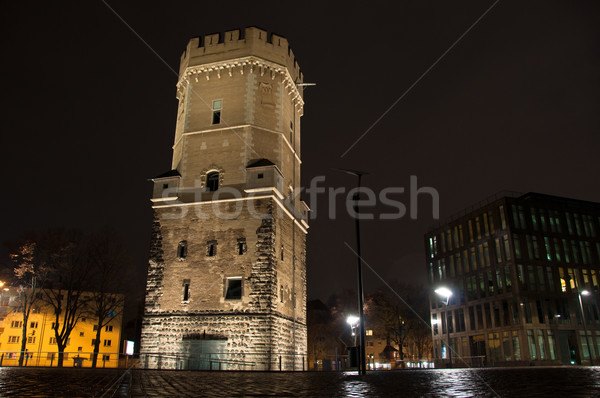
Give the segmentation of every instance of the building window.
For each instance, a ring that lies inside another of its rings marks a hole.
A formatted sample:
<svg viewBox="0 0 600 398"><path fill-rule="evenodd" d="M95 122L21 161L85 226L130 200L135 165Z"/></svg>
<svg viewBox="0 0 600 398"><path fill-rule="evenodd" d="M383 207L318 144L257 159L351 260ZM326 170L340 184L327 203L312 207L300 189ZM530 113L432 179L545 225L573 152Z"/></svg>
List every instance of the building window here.
<svg viewBox="0 0 600 398"><path fill-rule="evenodd" d="M214 100L212 103L212 124L214 125L216 124L220 124L221 120L222 100Z"/></svg>
<svg viewBox="0 0 600 398"><path fill-rule="evenodd" d="M284 259L284 247L285 246L281 245L280 253L280 257L283 262Z"/></svg>
<svg viewBox="0 0 600 398"><path fill-rule="evenodd" d="M98 325L94 325L93 327L93 331L97 331L98 329Z"/></svg>
<svg viewBox="0 0 600 398"><path fill-rule="evenodd" d="M56 339L55 337L50 337L49 342L50 345L55 345L57 344Z"/></svg>
<svg viewBox="0 0 600 398"><path fill-rule="evenodd" d="M368 329L370 330L365 330L365 335L368 336L372 336L373 334L373 330L372 330Z"/></svg>
<svg viewBox="0 0 600 398"><path fill-rule="evenodd" d="M104 340L104 346L106 347L110 347L112 345L112 341L110 340Z"/></svg>
<svg viewBox="0 0 600 398"><path fill-rule="evenodd" d="M82 352L83 351L83 347L78 347L77 351L78 349L78 352Z"/></svg>
<svg viewBox="0 0 600 398"><path fill-rule="evenodd" d="M182 301L186 302L189 301L189 293L190 281L189 279L185 279L184 281L183 279L183 292Z"/></svg>
<svg viewBox="0 0 600 398"><path fill-rule="evenodd" d="M246 239L244 238L239 238L237 241L237 246L236 251L238 255L242 255L246 253L247 252L247 248Z"/></svg>
<svg viewBox="0 0 600 398"><path fill-rule="evenodd" d="M180 241L177 248L177 256L179 259L183 259L187 257L187 241L183 240L185 241Z"/></svg>
<svg viewBox="0 0 600 398"><path fill-rule="evenodd" d="M284 288L283 285L280 285L280 302L283 303Z"/></svg>
<svg viewBox="0 0 600 398"><path fill-rule="evenodd" d="M233 277L231 278L227 278L226 283L226 292L225 299L236 300L241 299L242 295L242 277Z"/></svg>
<svg viewBox="0 0 600 398"><path fill-rule="evenodd" d="M264 174L262 173L258 173L257 177L258 179L262 179L264 178Z"/></svg>
<svg viewBox="0 0 600 398"><path fill-rule="evenodd" d="M219 184L219 172L214 171L209 173L208 173L206 178L207 180L206 186L208 191L214 191L218 190Z"/></svg>
<svg viewBox="0 0 600 398"><path fill-rule="evenodd" d="M30 328L38 328L38 322L31 322L30 324Z"/></svg>
<svg viewBox="0 0 600 398"><path fill-rule="evenodd" d="M104 354L103 357L103 361L109 361L110 359L110 355L108 354Z"/></svg>
<svg viewBox="0 0 600 398"><path fill-rule="evenodd" d="M80 337L84 337L84 332L80 332L79 335Z"/></svg>
<svg viewBox="0 0 600 398"><path fill-rule="evenodd" d="M9 336L8 344L9 343L18 343L20 339L20 336Z"/></svg>
<svg viewBox="0 0 600 398"><path fill-rule="evenodd" d="M211 241L208 241L207 244L207 256L211 257L216 256L217 250L217 241L215 240Z"/></svg>
<svg viewBox="0 0 600 398"><path fill-rule="evenodd" d="M21 328L23 324L22 321L12 321L11 324L11 328Z"/></svg>
<svg viewBox="0 0 600 398"><path fill-rule="evenodd" d="M105 332L112 332L113 330L113 326L111 325L107 325L105 328Z"/></svg>

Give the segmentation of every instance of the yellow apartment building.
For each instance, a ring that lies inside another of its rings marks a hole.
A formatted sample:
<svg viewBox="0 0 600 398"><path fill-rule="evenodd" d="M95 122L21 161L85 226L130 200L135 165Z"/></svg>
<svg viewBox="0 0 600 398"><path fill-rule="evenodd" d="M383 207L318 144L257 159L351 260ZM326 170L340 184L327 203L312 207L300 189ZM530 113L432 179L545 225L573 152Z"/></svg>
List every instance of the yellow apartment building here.
<svg viewBox="0 0 600 398"><path fill-rule="evenodd" d="M55 319L52 308L41 307L31 311L28 321L26 336L26 355L24 366L56 366L58 359L58 348L53 327ZM21 349L23 321L21 313L17 310L15 296L4 289L1 302L4 316L0 323L0 366L18 366L19 354ZM71 333L67 344L63 363L63 367L91 367L97 326L95 317L86 317L79 320ZM120 309L113 316L111 320L102 330L100 336L101 343L96 367L117 368L119 361L119 349L121 337L122 318Z"/></svg>

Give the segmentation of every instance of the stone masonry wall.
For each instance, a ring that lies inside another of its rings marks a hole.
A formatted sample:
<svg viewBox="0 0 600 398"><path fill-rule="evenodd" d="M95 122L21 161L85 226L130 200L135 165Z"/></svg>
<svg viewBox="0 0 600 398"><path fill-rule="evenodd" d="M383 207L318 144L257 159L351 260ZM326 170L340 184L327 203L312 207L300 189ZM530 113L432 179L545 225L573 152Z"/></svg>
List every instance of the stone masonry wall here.
<svg viewBox="0 0 600 398"><path fill-rule="evenodd" d="M173 209L155 209L145 311L142 334L142 365L152 368L177 369L185 366L185 340L191 336L207 335L226 340L227 369L270 370L281 370L305 370L306 338L305 308L306 302L305 235L300 231L296 233L296 259L297 307L295 324L287 299L282 301L280 294L282 281L291 281L291 252L281 260L281 245L289 251L291 242L288 230L293 223L286 214L273 210L279 206L272 199L255 200L254 206L259 212L269 215L260 220L249 215L246 208L239 216L231 220L215 219L199 220L196 212L190 210L175 218ZM224 299L225 275L243 275L243 298L232 302ZM235 254L234 242L240 235L246 239L249 251L244 255ZM183 240L187 241L190 252L184 260L175 257L177 244ZM216 257L207 257L203 248L207 241L218 241ZM184 279L190 283L190 300L182 301L181 283ZM278 236L278 225L287 225L285 236ZM231 211L231 204L220 204L222 212ZM291 299L290 287L286 282L286 294ZM211 204L199 204L196 206L211 206ZM288 219L280 219L281 215Z"/></svg>

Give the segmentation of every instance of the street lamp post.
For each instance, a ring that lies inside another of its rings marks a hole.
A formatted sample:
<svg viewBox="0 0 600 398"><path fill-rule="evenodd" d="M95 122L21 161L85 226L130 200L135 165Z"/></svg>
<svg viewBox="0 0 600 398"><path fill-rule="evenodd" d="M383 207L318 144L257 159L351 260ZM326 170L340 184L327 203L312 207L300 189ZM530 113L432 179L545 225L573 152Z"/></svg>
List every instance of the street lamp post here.
<svg viewBox="0 0 600 398"><path fill-rule="evenodd" d="M587 326L586 319L583 307L582 299L582 295L586 296L590 295L590 292L586 290L581 290L583 291L578 292L578 296L579 304L583 322L585 337L587 346L588 354L590 361L590 365L593 366L592 349L591 351L589 340Z"/></svg>
<svg viewBox="0 0 600 398"><path fill-rule="evenodd" d="M437 289L436 288L435 293L442 297L445 297L445 301L442 302L445 304L446 310L446 322L447 336L446 347L448 352L448 356L449 360L448 367L452 367L452 350L450 344L450 327L449 318L448 314L449 314L448 308L449 300L452 295L453 294L451 290L445 287L441 287Z"/></svg>
<svg viewBox="0 0 600 398"><path fill-rule="evenodd" d="M359 330L360 334L359 339L360 345L359 374L366 375L366 355L365 342L364 311L363 312L364 301L362 271L362 262L360 240L359 194L361 185L361 180L363 175L368 174L360 171L352 170L339 169L337 170L358 177L357 192L354 196L356 217L355 220L356 230L357 250L358 272L358 296L359 318Z"/></svg>

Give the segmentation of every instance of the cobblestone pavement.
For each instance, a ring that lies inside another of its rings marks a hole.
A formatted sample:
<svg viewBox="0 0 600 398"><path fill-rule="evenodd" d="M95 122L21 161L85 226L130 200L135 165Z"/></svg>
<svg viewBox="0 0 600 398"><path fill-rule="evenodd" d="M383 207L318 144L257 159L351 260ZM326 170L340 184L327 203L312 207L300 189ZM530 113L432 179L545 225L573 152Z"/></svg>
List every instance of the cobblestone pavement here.
<svg viewBox="0 0 600 398"><path fill-rule="evenodd" d="M570 398L585 397L600 397L600 367L506 368L384 371L370 373L362 378L354 372L338 373L333 372L273 373L261 372L171 371L89 369L13 368L0 368L0 396L21 397L297 397L543 397L566 396Z"/></svg>

